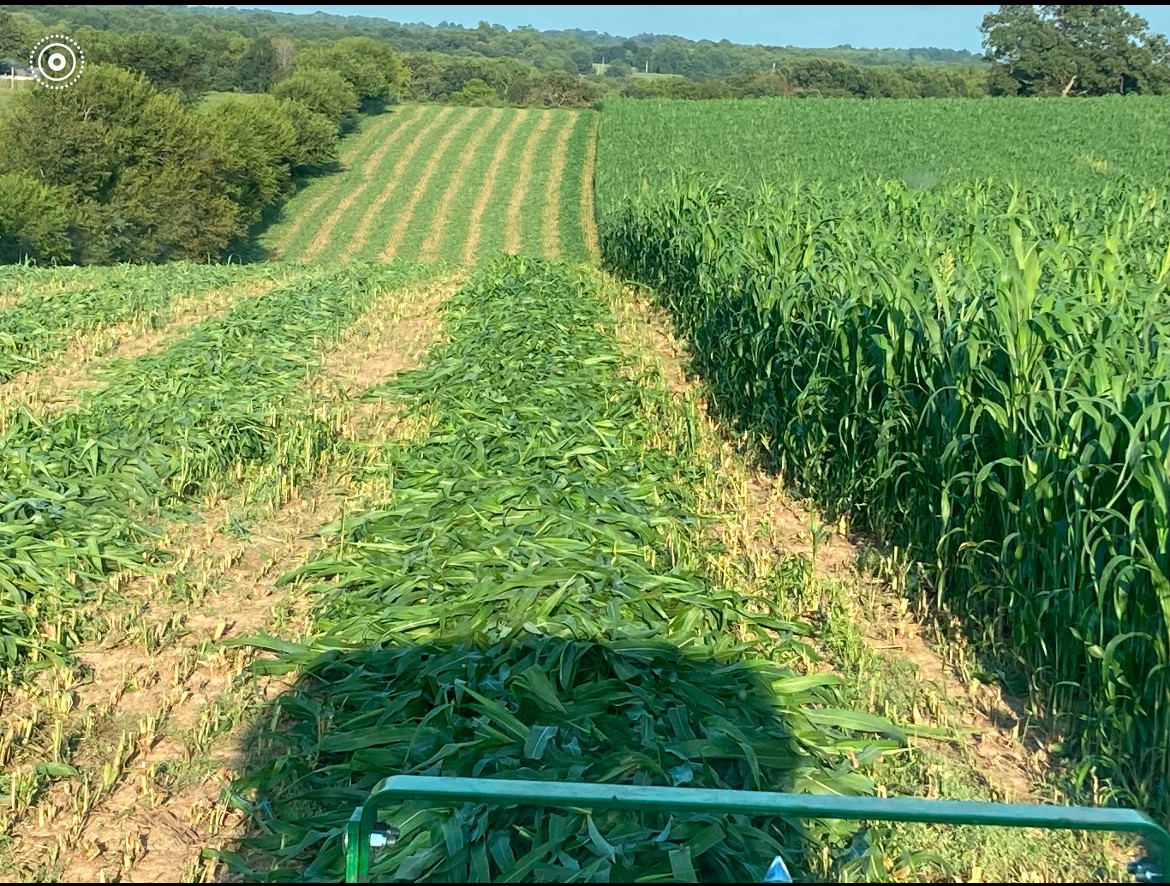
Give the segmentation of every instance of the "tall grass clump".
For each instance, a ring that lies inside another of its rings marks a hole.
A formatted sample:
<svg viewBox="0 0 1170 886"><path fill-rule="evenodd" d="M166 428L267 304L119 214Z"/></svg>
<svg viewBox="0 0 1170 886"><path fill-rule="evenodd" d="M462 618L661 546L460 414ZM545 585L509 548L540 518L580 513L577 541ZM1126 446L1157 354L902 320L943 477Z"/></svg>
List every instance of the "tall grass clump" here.
<svg viewBox="0 0 1170 886"><path fill-rule="evenodd" d="M1109 774L1113 799L1170 813L1164 786L1170 782L1170 368L1168 293L1170 201L1165 192L1124 181L1079 198L988 182L917 190L897 181L870 180L838 188L794 185L749 192L695 183L626 204L603 219L603 253L610 269L655 288L689 340L718 407L758 439L790 481L825 507L915 552L933 600L960 614L988 648L1013 661L1041 710L1065 726L1082 775Z"/></svg>
<svg viewBox="0 0 1170 886"><path fill-rule="evenodd" d="M269 762L236 782L238 795L248 795L259 835L250 844L268 859L260 879L335 880L343 869L340 840L345 820L380 778L398 773L868 794L874 787L848 758L864 763L899 743L898 730L881 718L838 708L834 675L798 673L807 627L784 620L777 603L712 583L702 575L693 486L700 465L688 447L687 421L664 388L639 378L615 341L612 319L587 278L543 262L514 259L494 263L447 304L446 339L422 366L370 395L395 397L425 418L426 435L387 446L376 469L393 484L386 501L322 529L330 548L284 579L317 582L316 634L300 645L259 638L250 641L278 653L258 670L300 673L255 738L277 747ZM678 879L757 881L777 851L806 870L818 859L840 858L854 828L844 824L802 824L758 817L642 814L461 805L452 811L411 803L390 813L403 836L375 872L392 879L447 882ZM862 853L866 865L880 864L881 853Z"/></svg>

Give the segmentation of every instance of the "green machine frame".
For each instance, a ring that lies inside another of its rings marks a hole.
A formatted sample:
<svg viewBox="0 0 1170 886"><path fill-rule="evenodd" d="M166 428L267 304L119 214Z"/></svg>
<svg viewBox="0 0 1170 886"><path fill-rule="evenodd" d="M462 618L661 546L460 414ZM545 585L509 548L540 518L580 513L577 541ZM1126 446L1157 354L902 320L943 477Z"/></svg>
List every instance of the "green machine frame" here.
<svg viewBox="0 0 1170 886"><path fill-rule="evenodd" d="M1147 858L1130 865L1130 871L1142 882L1167 882L1170 871L1170 834L1142 813L1129 809L896 798L856 797L695 788L426 776L396 775L382 780L349 819L343 836L346 859L346 883L365 882L368 878L371 848L387 838L377 831L379 809L407 800L433 801L437 805L469 802L547 807L707 812L717 814L771 815L810 819L832 819L1121 832L1144 836L1155 860Z"/></svg>

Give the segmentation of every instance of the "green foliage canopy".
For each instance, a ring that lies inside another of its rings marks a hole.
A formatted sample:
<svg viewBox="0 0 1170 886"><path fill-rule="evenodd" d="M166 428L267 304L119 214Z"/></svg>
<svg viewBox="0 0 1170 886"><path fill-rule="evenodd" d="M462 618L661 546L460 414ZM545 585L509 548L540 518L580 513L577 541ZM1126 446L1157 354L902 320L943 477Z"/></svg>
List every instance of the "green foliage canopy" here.
<svg viewBox="0 0 1170 886"><path fill-rule="evenodd" d="M296 71L273 88L273 94L279 98L299 101L311 110L328 118L336 125L343 127L352 121L359 108L358 94L350 83L337 71L326 68L311 68L305 67Z"/></svg>
<svg viewBox="0 0 1170 886"><path fill-rule="evenodd" d="M981 25L987 59L992 65L990 84L993 94L1098 96L1113 93L1166 94L1170 89L1170 44L1163 35L1149 33L1146 20L1118 5L1001 5L998 11L985 16Z"/></svg>

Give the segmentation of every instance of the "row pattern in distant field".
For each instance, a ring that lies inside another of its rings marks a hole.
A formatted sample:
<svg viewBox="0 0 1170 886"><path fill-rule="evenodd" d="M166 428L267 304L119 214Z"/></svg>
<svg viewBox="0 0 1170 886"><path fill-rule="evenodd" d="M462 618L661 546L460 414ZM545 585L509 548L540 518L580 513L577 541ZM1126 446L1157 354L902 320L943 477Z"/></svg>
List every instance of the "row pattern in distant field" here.
<svg viewBox="0 0 1170 886"><path fill-rule="evenodd" d="M288 203L283 219L266 234L265 245L276 258L300 262L322 260L437 260L468 263L505 252L587 261L592 237L592 150L596 114L578 111L424 106L401 106L370 120L343 148L341 173L317 181Z"/></svg>
<svg viewBox="0 0 1170 886"><path fill-rule="evenodd" d="M1161 98L1128 96L1114 99L1020 100L835 100L749 99L700 102L630 99L607 101L602 117L598 151L598 210L609 212L624 198L645 189L653 193L670 186L673 176L716 178L731 184L783 184L795 180L838 183L879 176L919 187L989 178L1017 180L1020 184L1098 189L1122 176L1143 183L1166 181L1166 146L1170 141L1170 104Z"/></svg>

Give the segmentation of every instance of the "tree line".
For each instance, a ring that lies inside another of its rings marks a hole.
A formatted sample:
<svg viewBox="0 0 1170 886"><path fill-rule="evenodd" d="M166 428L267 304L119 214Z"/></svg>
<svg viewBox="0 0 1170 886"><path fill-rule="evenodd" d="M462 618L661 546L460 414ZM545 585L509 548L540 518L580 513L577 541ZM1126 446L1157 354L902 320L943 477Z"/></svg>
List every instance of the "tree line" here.
<svg viewBox="0 0 1170 886"><path fill-rule="evenodd" d="M979 55L962 50L930 48L894 49L863 49L846 46L818 49L734 44L729 41L691 40L673 36L645 34L624 38L584 30L540 31L530 27L508 28L483 22L477 26L404 24L363 16L310 15L203 7L166 9L74 6L40 7L5 6L10 11L21 10L41 27L59 25L75 35L79 28L119 33L142 32L183 36L207 50L208 68L200 74L208 78L210 91L228 88L216 79L238 62L248 40L281 36L296 41L332 40L355 35L371 36L405 54L438 52L442 54L517 59L529 64L540 73L591 74L595 64L616 62L644 72L679 75L692 79L729 76L774 68L816 56L860 65L979 64Z"/></svg>
<svg viewBox="0 0 1170 886"><path fill-rule="evenodd" d="M403 91L408 74L399 56L369 37L351 37L298 53L287 74L262 94L219 95L216 101L193 105L183 101L180 88L163 89L144 74L109 63L90 63L77 83L65 90L21 89L2 117L4 131L17 134L0 153L0 261L68 262L86 264L222 259L233 254L250 255L256 232L307 177L336 168L340 136L355 126L361 112L376 113Z"/></svg>
<svg viewBox="0 0 1170 886"><path fill-rule="evenodd" d="M1165 37L1149 33L1146 21L1118 6L1004 6L985 17L981 26L985 50L982 57L964 50L766 47L645 34L625 39L583 30L541 32L531 28L509 29L483 22L476 26L400 24L369 17L208 8L56 7L0 7L0 29L0 57L20 51L52 28L73 34L92 61L110 63L145 74L155 85L191 102L207 92L264 92L291 73L298 54L320 50L347 36L360 34L403 56L409 73L398 99L546 106L560 95L577 107L593 104L607 93L633 97L726 98L778 95L878 98L980 97L990 95L1095 95L1110 92L1170 92L1170 58ZM566 77L586 81L569 89Z"/></svg>
<svg viewBox="0 0 1170 886"><path fill-rule="evenodd" d="M531 29L467 28L387 24L378 19L211 9L95 7L0 7L0 57L23 54L47 32L70 32L86 51L87 72L70 90L23 89L9 104L0 125L11 134L0 157L0 261L103 263L120 261L209 260L253 253L254 236L307 177L336 168L339 140L360 118L397 101L594 108L607 96L702 99L773 96L880 97L1078 96L1170 92L1170 45L1121 6L1002 6L982 21L987 64L860 65L837 57L808 56L765 68L695 78L676 73L640 74L624 58L675 44L649 34L626 42L588 31L545 35ZM386 32L407 47L429 48L401 52L390 46ZM569 50L586 47L588 59ZM561 50L573 58L562 65Z"/></svg>

